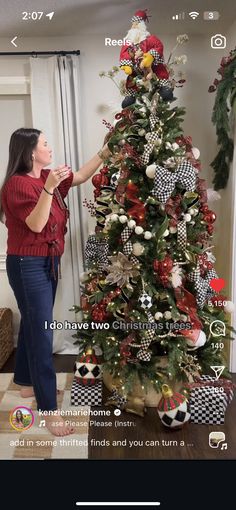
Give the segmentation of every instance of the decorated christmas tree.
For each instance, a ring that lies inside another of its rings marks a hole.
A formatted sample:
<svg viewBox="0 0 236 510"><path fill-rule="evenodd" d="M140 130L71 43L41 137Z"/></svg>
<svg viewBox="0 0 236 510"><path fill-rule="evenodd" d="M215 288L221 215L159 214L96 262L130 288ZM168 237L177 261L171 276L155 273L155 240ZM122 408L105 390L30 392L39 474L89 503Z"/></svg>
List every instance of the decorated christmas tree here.
<svg viewBox="0 0 236 510"><path fill-rule="evenodd" d="M194 147L191 136L184 135L182 126L185 109L176 105L173 88L182 86L185 81L181 72L175 74L174 64L185 63L186 56L174 57L173 52L165 65L162 42L155 36L148 34L146 24L148 15L143 11L138 11L132 19L132 27L126 37L128 41L121 49L120 66L128 77L118 85L125 98L112 126L106 122L109 131L108 144L111 154L98 174L93 177L95 205L92 211L96 218L95 234L89 236L86 247L87 271L81 277L82 298L80 306L74 306L75 310L84 312L82 321L90 324L88 329L80 329L75 336L85 350L96 345L102 349L103 370L110 372L125 396L132 394L133 386L139 381L144 389L151 385L158 393L163 386L174 387L176 381L192 382L196 376L212 373L211 366L224 365L223 350L224 341L231 338L231 328L227 323L226 313L231 306L226 297L219 294L224 285L223 280L218 277L214 268L215 257L212 253L213 233L216 216L207 203L209 197L214 198L217 193L207 189L201 174L200 151ZM119 68L115 67L110 71L100 73L115 80ZM189 39L185 34L178 37L175 49ZM165 389L166 394L170 397L171 391ZM228 375L225 367L223 377Z"/></svg>

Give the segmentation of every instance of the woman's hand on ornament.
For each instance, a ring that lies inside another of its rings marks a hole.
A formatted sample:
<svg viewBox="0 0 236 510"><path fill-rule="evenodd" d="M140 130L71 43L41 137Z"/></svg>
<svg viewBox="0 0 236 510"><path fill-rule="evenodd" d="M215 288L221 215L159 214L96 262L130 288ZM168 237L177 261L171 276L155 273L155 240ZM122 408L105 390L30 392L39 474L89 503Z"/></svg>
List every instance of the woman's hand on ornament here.
<svg viewBox="0 0 236 510"><path fill-rule="evenodd" d="M104 138L103 145L105 146L108 142L112 135L113 134L109 131L105 136Z"/></svg>
<svg viewBox="0 0 236 510"><path fill-rule="evenodd" d="M108 158L111 154L111 152L109 148L107 143L106 143L98 154L99 154L100 157L104 160Z"/></svg>
<svg viewBox="0 0 236 510"><path fill-rule="evenodd" d="M66 165L60 165L55 169L50 171L48 175L47 179L45 183L45 186L48 191L54 190L63 180L67 179L71 172L71 168Z"/></svg>

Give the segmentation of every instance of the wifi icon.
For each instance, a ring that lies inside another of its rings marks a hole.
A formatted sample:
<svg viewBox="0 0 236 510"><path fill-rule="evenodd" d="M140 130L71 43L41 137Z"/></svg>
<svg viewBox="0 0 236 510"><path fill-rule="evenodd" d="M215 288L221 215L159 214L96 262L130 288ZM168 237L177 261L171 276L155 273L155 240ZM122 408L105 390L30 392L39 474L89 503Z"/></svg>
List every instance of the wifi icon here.
<svg viewBox="0 0 236 510"><path fill-rule="evenodd" d="M194 12L190 12L189 15L194 21L200 14L199 12L193 11Z"/></svg>

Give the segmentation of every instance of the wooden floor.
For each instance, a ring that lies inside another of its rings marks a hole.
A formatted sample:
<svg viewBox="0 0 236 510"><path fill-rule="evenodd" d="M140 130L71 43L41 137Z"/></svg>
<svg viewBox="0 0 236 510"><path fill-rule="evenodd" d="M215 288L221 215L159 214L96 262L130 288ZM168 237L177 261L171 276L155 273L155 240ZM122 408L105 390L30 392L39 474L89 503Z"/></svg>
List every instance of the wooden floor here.
<svg viewBox="0 0 236 510"><path fill-rule="evenodd" d="M90 425L89 440L89 459L144 459L148 460L155 459L215 459L219 460L232 459L236 459L236 400L235 398L226 411L225 425L209 425L187 424L182 430L172 431L162 426L155 408L149 408L144 418L124 412L118 417L113 415L114 408L111 407L111 417L100 417L98 419L91 417L91 421L106 422L112 422L112 426L107 427L101 426ZM55 368L57 372L73 372L73 369L76 356L70 355L54 355ZM225 441L228 445L227 449L221 450L220 447L216 449L209 447L209 433L218 430L225 433ZM2 372L12 372L14 369L14 352L1 371ZM126 423L126 426L115 426L115 422ZM104 388L104 403L109 392ZM236 374L234 374L233 379L236 383ZM90 446L95 441L97 446ZM180 446L182 440L185 446ZM110 443L104 446L105 441ZM109 409L104 406L103 409Z"/></svg>

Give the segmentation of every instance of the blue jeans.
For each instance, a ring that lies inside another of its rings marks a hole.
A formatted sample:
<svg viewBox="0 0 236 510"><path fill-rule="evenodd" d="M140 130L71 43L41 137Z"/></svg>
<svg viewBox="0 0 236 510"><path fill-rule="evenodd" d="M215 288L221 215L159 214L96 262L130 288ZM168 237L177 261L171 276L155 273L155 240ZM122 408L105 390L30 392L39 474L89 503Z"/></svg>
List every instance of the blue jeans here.
<svg viewBox="0 0 236 510"><path fill-rule="evenodd" d="M53 307L55 299L57 284L57 280L53 279L50 272L51 268L51 257L47 256L29 256L7 255L6 262L7 275L15 296L21 316L16 356L16 363L14 375L14 383L26 386L33 386L37 403L38 409L48 411L57 409L56 391L56 376L53 361L53 331L49 329L45 329L45 321L52 322L53 318ZM60 257L54 256L55 271L58 275L58 263Z"/></svg>

